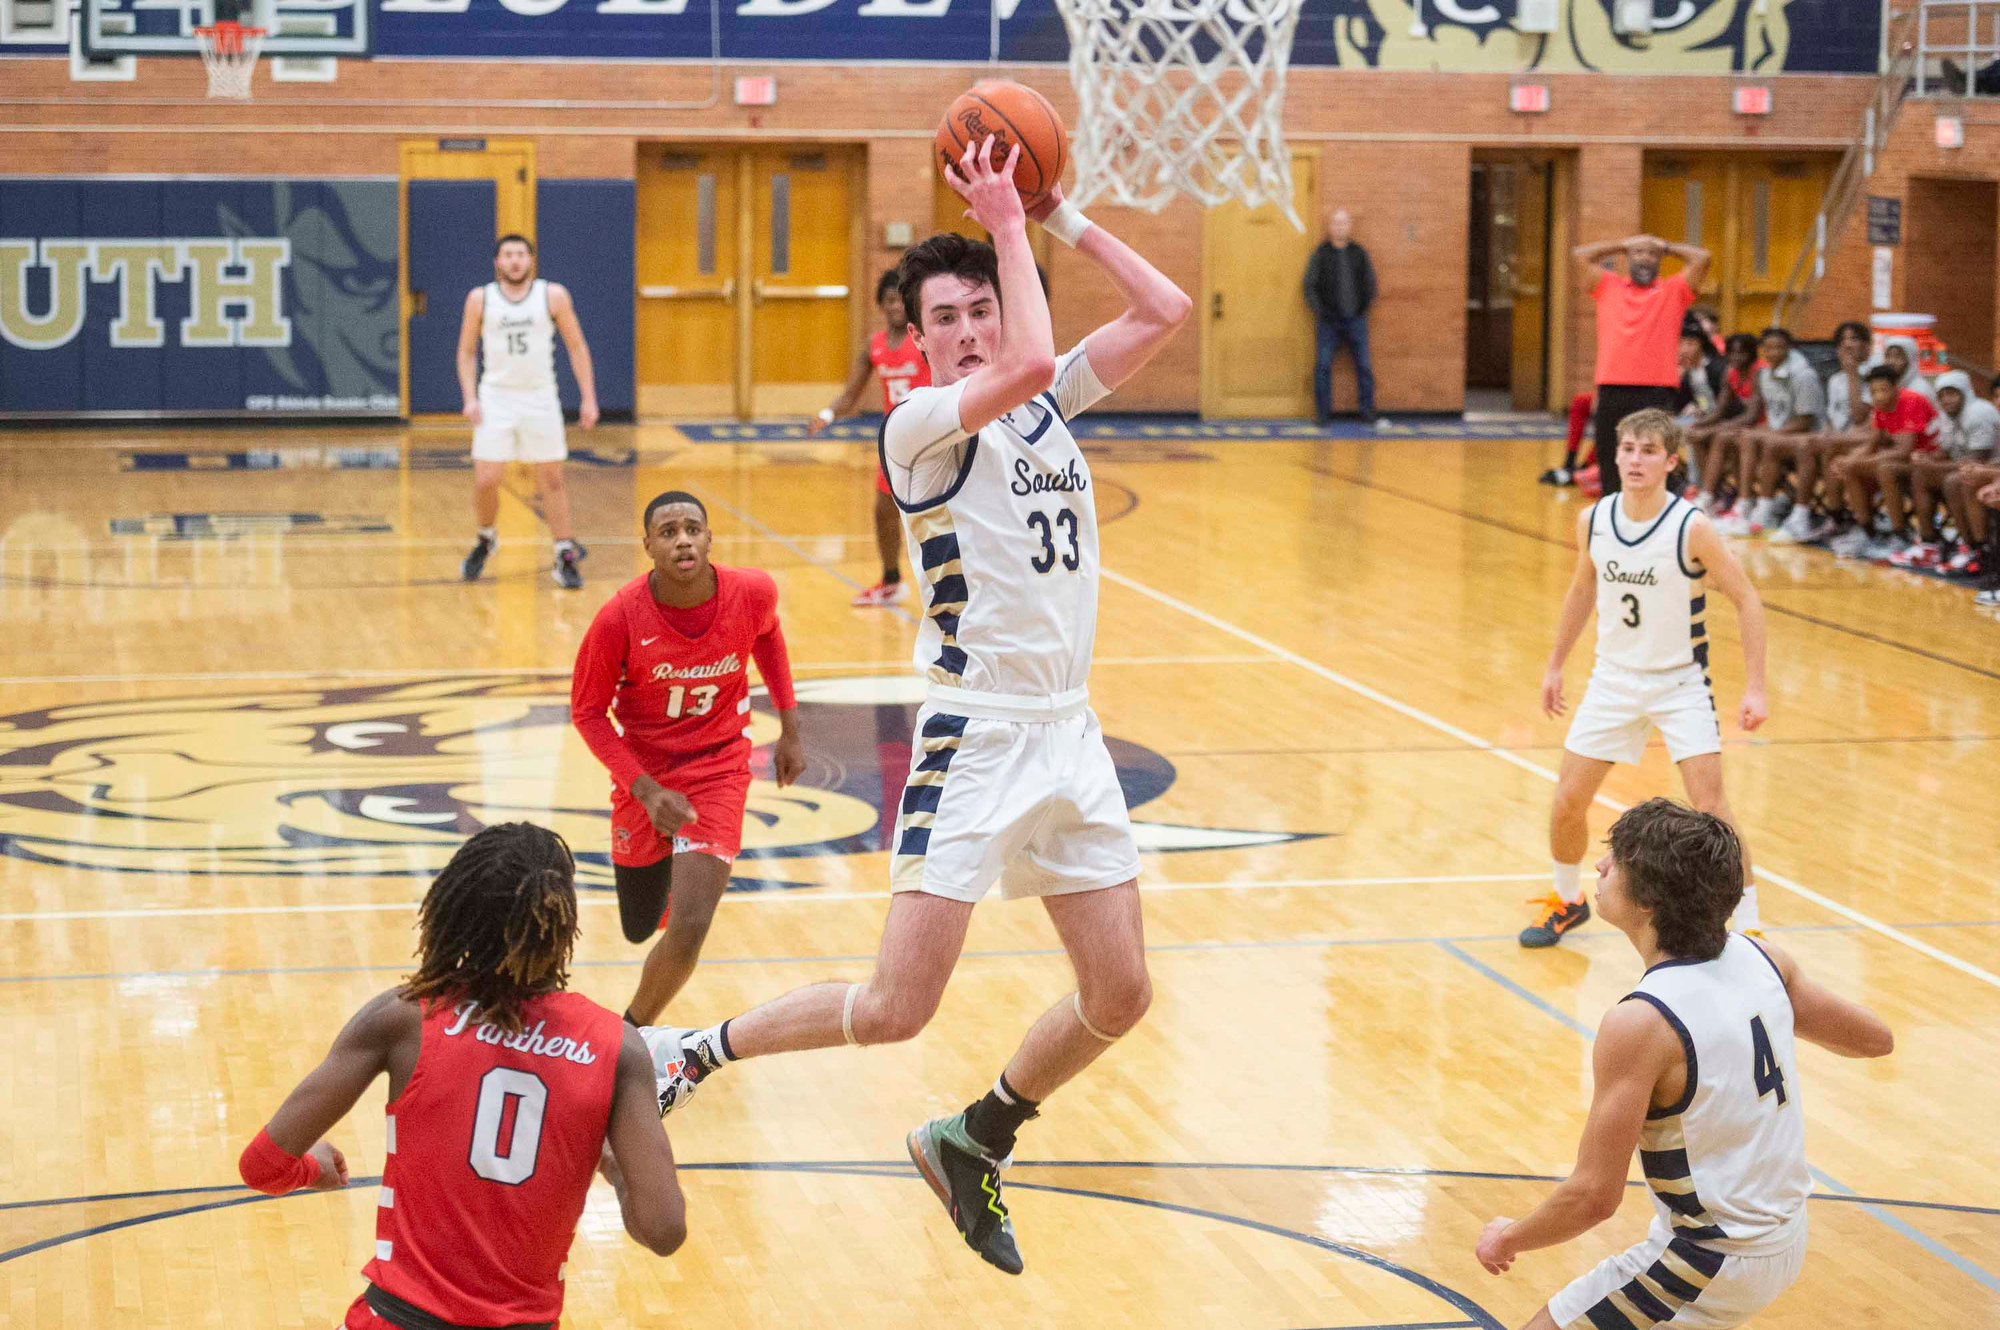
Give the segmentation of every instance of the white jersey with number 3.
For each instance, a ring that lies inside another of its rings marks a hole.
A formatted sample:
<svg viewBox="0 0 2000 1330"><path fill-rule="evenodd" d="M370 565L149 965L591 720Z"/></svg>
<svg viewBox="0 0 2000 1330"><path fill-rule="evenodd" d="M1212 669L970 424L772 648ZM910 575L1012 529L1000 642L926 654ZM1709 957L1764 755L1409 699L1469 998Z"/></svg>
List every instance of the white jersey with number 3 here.
<svg viewBox="0 0 2000 1330"><path fill-rule="evenodd" d="M480 383L481 389L496 388L516 392L554 392L556 388L553 353L555 328L548 301L547 281L535 279L519 302L508 300L498 283L489 283L484 289L482 325L483 368Z"/></svg>
<svg viewBox="0 0 2000 1330"><path fill-rule="evenodd" d="M883 422L881 460L903 518L911 563L921 576L924 608L914 659L935 686L1045 700L1081 691L1087 683L1094 640L1098 593L1098 532L1089 467L1066 422L1109 393L1090 367L1083 344L1059 358L1051 389L969 435L961 426L960 403L965 383L913 389Z"/></svg>
<svg viewBox="0 0 2000 1330"><path fill-rule="evenodd" d="M1639 671L1669 670L1707 661L1702 570L1692 567L1687 547L1688 532L1699 510L1682 498L1670 497L1660 512L1642 524L1625 514L1621 495L1616 493L1601 498L1591 511L1588 545L1597 580L1597 656L1600 661Z"/></svg>
<svg viewBox="0 0 2000 1330"><path fill-rule="evenodd" d="M1721 954L1713 960L1675 959L1651 967L1627 1001L1644 1000L1661 1014L1681 1040L1687 1086L1678 1104L1649 1110L1639 1143L1641 1166L1657 1208L1655 1228L1715 1250L1748 1255L1784 1249L1801 1234L1812 1182L1805 1158L1801 1088L1796 1068L1793 1007L1776 965L1750 937L1730 933Z"/></svg>

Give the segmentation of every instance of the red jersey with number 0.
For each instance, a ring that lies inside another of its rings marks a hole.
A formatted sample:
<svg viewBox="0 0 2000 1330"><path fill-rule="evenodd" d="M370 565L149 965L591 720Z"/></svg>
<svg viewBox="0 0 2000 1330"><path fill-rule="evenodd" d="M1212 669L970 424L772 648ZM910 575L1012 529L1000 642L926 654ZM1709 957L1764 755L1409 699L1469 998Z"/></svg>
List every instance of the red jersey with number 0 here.
<svg viewBox="0 0 2000 1330"><path fill-rule="evenodd" d="M376 1255L362 1270L377 1287L458 1326L492 1326L557 1321L562 1310L564 1265L605 1138L623 1026L619 1016L578 994L556 991L525 1003L523 1032L512 1036L481 1022L471 1004L434 1003L424 1017L417 1067L400 1095L387 1106L385 1165L378 1199Z"/></svg>
<svg viewBox="0 0 2000 1330"><path fill-rule="evenodd" d="M913 337L906 334L898 345L892 348L889 344L887 331L878 329L870 337L868 355L882 386L885 413L905 399L911 389L931 384L929 368Z"/></svg>
<svg viewBox="0 0 2000 1330"><path fill-rule="evenodd" d="M622 791L643 773L673 785L667 774L683 766L746 766L752 748L748 664L754 659L776 709L795 707L788 657L777 612L778 594L774 580L763 570L714 566L717 585L713 617L705 631L690 638L674 626L652 595L647 574L624 585L599 612L584 636L572 677L572 722Z"/></svg>

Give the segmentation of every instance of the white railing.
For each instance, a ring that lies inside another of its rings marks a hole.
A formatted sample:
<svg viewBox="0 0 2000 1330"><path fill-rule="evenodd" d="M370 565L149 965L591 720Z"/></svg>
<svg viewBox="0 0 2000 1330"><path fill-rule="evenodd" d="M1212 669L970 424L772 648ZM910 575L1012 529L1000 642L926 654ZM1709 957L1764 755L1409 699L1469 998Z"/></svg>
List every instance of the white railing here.
<svg viewBox="0 0 2000 1330"><path fill-rule="evenodd" d="M1921 0L1900 18L1914 12L1916 61L1912 94L1918 97L2000 95L2000 66L1987 79L1987 92L1980 92L1978 75L1985 67L2000 65L2000 0Z"/></svg>

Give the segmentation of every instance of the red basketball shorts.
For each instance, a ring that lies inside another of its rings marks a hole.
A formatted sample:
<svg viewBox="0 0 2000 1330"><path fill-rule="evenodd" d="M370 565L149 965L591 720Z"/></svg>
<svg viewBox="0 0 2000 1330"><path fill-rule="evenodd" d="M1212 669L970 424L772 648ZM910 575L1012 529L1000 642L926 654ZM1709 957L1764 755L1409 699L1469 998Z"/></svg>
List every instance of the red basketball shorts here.
<svg viewBox="0 0 2000 1330"><path fill-rule="evenodd" d="M654 776L661 784L684 795L695 808L698 820L678 828L670 847L658 833L643 806L622 789L612 790L612 858L615 865L638 868L656 863L670 854L701 853L731 863L741 851L743 821L751 777L747 764L740 759L729 767L689 768Z"/></svg>

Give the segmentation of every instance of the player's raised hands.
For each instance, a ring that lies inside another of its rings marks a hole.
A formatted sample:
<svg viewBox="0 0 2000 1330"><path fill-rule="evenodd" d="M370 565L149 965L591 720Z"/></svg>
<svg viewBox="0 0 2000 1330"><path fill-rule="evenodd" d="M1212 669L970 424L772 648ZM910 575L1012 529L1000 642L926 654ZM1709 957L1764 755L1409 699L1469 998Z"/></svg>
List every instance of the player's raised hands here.
<svg viewBox="0 0 2000 1330"><path fill-rule="evenodd" d="M308 1189L318 1191L330 1191L344 1189L349 1184L349 1173L344 1156L340 1150L327 1141L321 1139L308 1152L318 1163L321 1169L318 1176L310 1185Z"/></svg>
<svg viewBox="0 0 2000 1330"><path fill-rule="evenodd" d="M656 833L669 843L682 826L698 822L698 816L691 802L680 792L666 788L650 776L643 775L633 782L630 793L645 810Z"/></svg>
<svg viewBox="0 0 2000 1330"><path fill-rule="evenodd" d="M976 143L968 143L955 171L949 164L945 168L947 181L968 203L967 215L993 235L1010 225L1025 225L1025 215L1019 193L1014 183L1014 172L1021 150L1018 143L1011 147L1003 164L996 169L992 160L995 138L990 135Z"/></svg>
<svg viewBox="0 0 2000 1330"><path fill-rule="evenodd" d="M1541 701L1544 714L1551 719L1559 717L1565 713L1566 705L1564 694L1563 671L1558 667L1549 669L1545 674L1541 690Z"/></svg>

